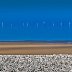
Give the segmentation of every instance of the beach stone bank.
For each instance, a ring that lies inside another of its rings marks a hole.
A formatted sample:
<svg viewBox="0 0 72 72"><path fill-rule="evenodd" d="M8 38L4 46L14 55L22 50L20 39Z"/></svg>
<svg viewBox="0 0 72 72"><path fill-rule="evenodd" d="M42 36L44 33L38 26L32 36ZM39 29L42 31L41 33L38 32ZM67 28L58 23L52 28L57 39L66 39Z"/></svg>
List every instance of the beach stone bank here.
<svg viewBox="0 0 72 72"><path fill-rule="evenodd" d="M51 55L0 55L0 72L72 72L72 55L64 54L60 54L58 55L55 54Z"/></svg>

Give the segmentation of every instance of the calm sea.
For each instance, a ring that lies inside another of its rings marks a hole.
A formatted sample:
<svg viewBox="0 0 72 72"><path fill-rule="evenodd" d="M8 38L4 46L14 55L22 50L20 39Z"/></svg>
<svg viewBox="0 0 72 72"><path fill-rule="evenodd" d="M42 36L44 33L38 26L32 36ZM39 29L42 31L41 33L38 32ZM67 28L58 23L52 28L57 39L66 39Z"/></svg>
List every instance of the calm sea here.
<svg viewBox="0 0 72 72"><path fill-rule="evenodd" d="M43 1L41 4L40 1L35 2L33 1L29 3L27 3L26 1L26 5L24 1L24 3L19 1L20 2L13 2L7 1L9 2L4 2L4 6L2 1L0 4L0 41L58 41L56 40L61 41L71 41L72 39L72 11L70 5L72 5L68 3L68 6L67 3L63 4L63 3L57 1L56 5L54 1L54 4L53 1L52 1L47 4L48 3ZM60 5L58 4L59 2L60 4ZM36 6L35 4L36 2ZM29 7L28 5L29 4Z"/></svg>

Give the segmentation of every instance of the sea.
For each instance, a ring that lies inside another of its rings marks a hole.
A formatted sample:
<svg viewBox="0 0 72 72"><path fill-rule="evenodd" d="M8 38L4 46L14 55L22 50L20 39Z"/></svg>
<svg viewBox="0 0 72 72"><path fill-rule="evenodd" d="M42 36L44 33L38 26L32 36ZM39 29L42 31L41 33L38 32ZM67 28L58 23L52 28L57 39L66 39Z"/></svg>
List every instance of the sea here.
<svg viewBox="0 0 72 72"><path fill-rule="evenodd" d="M51 2L51 4L47 6L46 7L44 2L44 6L43 4L44 0L40 5L40 7L38 3L38 6L36 2L36 5L32 4L26 6L26 4L23 6L22 7L23 3L22 4L21 2L19 6L19 2L17 4L15 1L14 5L9 2L10 3L5 3L4 7L2 3L0 6L0 41L72 41L72 11L70 7L64 7L65 5L64 6L58 5L56 2L56 6L53 6ZM16 7L15 2L17 5ZM5 6L6 4L6 8ZM46 4L47 5L47 2ZM49 7L50 6L52 7Z"/></svg>

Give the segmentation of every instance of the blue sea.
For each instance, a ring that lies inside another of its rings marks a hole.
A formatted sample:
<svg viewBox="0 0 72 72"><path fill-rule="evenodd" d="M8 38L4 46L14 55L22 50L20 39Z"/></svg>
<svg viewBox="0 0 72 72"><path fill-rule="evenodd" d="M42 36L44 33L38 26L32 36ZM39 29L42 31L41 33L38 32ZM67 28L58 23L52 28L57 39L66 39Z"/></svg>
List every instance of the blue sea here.
<svg viewBox="0 0 72 72"><path fill-rule="evenodd" d="M2 0L0 3L0 41L72 41L72 6L70 1L69 3L69 0L66 1L66 3L63 1L62 0L59 2L56 0L55 1L54 3L53 0L49 1L50 0L44 0L40 1L40 0L35 1L31 0L32 1L26 0L28 1L24 0L26 1L18 0L19 1L15 0L13 1L11 0L11 2L8 0L6 1L4 0L4 3Z"/></svg>

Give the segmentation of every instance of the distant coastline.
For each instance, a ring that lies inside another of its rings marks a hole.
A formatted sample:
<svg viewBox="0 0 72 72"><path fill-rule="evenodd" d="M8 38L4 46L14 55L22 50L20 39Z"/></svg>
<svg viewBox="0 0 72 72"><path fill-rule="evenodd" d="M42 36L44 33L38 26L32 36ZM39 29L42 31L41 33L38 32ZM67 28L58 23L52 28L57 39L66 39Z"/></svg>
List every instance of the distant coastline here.
<svg viewBox="0 0 72 72"><path fill-rule="evenodd" d="M45 41L40 41L36 40L38 41L34 40L26 40L20 41L16 41L10 40L12 41L0 41L0 43L6 42L11 43L15 42L18 43L60 43L67 44L65 43L69 44L67 43L72 44L72 40L57 40Z"/></svg>

